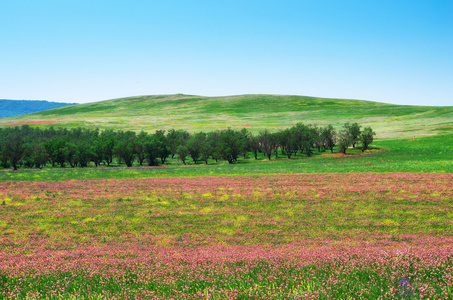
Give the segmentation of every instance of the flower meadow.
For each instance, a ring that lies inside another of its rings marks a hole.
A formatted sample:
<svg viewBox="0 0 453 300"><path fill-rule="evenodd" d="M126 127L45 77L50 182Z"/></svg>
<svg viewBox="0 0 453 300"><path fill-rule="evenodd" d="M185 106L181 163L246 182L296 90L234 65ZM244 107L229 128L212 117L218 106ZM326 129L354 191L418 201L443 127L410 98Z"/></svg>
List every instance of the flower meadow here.
<svg viewBox="0 0 453 300"><path fill-rule="evenodd" d="M270 175L88 180L35 181L3 181L0 186L0 299L300 299L453 299L453 173L333 173L326 174Z"/></svg>

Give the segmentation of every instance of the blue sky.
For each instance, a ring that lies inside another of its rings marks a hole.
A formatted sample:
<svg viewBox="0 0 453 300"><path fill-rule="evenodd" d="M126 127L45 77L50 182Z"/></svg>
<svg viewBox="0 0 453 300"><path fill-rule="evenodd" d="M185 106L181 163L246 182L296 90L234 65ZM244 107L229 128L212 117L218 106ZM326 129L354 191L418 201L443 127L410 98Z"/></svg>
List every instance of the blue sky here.
<svg viewBox="0 0 453 300"><path fill-rule="evenodd" d="M0 2L0 99L31 99L82 103L129 96L179 93L209 96L220 96L242 94L284 94L368 100L391 103L417 105L453 105L453 1L381 0L354 1L350 0L248 1L222 0L201 1L181 0L153 1L15 0Z"/></svg>

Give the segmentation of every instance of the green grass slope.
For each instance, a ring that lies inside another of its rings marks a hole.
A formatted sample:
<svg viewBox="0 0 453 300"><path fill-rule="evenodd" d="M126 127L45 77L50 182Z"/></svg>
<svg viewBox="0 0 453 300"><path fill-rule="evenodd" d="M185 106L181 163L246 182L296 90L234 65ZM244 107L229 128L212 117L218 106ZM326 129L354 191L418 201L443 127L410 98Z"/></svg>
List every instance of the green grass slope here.
<svg viewBox="0 0 453 300"><path fill-rule="evenodd" d="M444 107L394 105L368 101L320 98L301 96L269 95L244 95L221 97L207 97L177 94L178 95L166 95L131 97L58 108L21 117L0 118L0 126L9 126L27 123L33 126L81 127L96 127L138 131L143 130L151 132L158 129L185 129L193 132L208 131L230 127L234 129L246 128L253 132L258 132L265 128L276 131L300 122L321 125L332 124L338 127L348 121L357 122L364 126L371 126L377 133L377 138L397 138L453 132L453 106Z"/></svg>

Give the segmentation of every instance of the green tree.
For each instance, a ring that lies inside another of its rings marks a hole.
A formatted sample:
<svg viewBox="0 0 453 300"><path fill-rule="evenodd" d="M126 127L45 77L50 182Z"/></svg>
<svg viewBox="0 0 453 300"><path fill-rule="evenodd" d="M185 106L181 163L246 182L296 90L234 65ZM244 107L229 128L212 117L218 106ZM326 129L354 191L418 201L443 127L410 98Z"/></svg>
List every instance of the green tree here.
<svg viewBox="0 0 453 300"><path fill-rule="evenodd" d="M346 123L340 131L339 131L337 140L337 144L339 148L342 153L346 154L346 151L348 148L352 143L353 139L351 135L351 133L349 129L349 123Z"/></svg>
<svg viewBox="0 0 453 300"><path fill-rule="evenodd" d="M124 132L121 131L117 133L118 141L116 144L115 148L115 152L119 159L123 161L127 165L125 166L130 167L132 166L135 159L135 152L133 147L136 137L136 136L135 132L130 131Z"/></svg>
<svg viewBox="0 0 453 300"><path fill-rule="evenodd" d="M168 140L166 135L165 134L165 130L157 130L154 134L155 138L156 138L156 142L158 145L158 149L160 159L162 164L164 164L171 153L168 144Z"/></svg>
<svg viewBox="0 0 453 300"><path fill-rule="evenodd" d="M322 129L315 125L311 125L310 127L312 132L314 146L317 148L318 152L321 152L321 147L322 148L324 149L322 151L325 151L325 148L323 148L324 143L323 145L323 140L321 135L322 131Z"/></svg>
<svg viewBox="0 0 453 300"><path fill-rule="evenodd" d="M31 168L34 167L41 169L46 163L48 160L47 154L45 150L43 145L37 140L35 140L31 142L26 144L26 148L24 156L22 159L24 165Z"/></svg>
<svg viewBox="0 0 453 300"><path fill-rule="evenodd" d="M65 148L63 151L65 154L67 162L69 163L72 168L74 168L78 163L76 153L77 155L77 147L75 143L73 142L68 142L65 144Z"/></svg>
<svg viewBox="0 0 453 300"><path fill-rule="evenodd" d="M322 142L324 145L324 147L330 149L331 153L333 153L333 148L335 147L337 139L337 133L333 126L329 124L325 127L321 129L321 134L320 134Z"/></svg>
<svg viewBox="0 0 453 300"><path fill-rule="evenodd" d="M94 150L92 146L88 143L88 140L80 140L76 145L76 151L75 158L79 167L87 167L92 159Z"/></svg>
<svg viewBox="0 0 453 300"><path fill-rule="evenodd" d="M373 128L370 127L365 127L359 138L359 139L362 144L362 152L363 152L368 149L370 144L372 143L374 139L373 136L377 134L371 129Z"/></svg>
<svg viewBox="0 0 453 300"><path fill-rule="evenodd" d="M205 139L203 143L200 148L200 157L207 165L208 163L208 159L214 155L215 147L216 149L216 144L209 134L205 134Z"/></svg>
<svg viewBox="0 0 453 300"><path fill-rule="evenodd" d="M145 159L146 154L145 153L145 143L147 142L148 138L148 134L142 130L137 136L133 144L134 151L138 160L140 166L142 166Z"/></svg>
<svg viewBox="0 0 453 300"><path fill-rule="evenodd" d="M179 145L177 148L176 154L177 154L179 159L183 162L184 166L186 163L186 158L189 154L189 152L188 148L184 145Z"/></svg>
<svg viewBox="0 0 453 300"><path fill-rule="evenodd" d="M66 137L57 137L57 136L50 139L44 143L44 146L49 157L50 161L53 167L55 164L59 164L62 167L64 167L67 155L66 141Z"/></svg>
<svg viewBox="0 0 453 300"><path fill-rule="evenodd" d="M2 167L4 168L8 168L9 166L8 158L7 153L6 145L7 137L6 139L7 133L8 135L7 129L4 129L0 128L0 162Z"/></svg>
<svg viewBox="0 0 453 300"><path fill-rule="evenodd" d="M184 130L176 130L172 129L170 130L169 130L166 136L166 145L168 148L170 152L171 158L174 158L175 154L177 154L177 150L178 146L183 145L185 145L190 136L189 132L188 132Z"/></svg>
<svg viewBox="0 0 453 300"><path fill-rule="evenodd" d="M357 123L350 124L348 121L344 126L344 128L348 130L353 148L355 148L356 143L360 140L359 139L361 132L361 126Z"/></svg>
<svg viewBox="0 0 453 300"><path fill-rule="evenodd" d="M271 160L271 157L274 150L277 146L278 139L276 134L270 133L266 128L265 130L260 132L258 136L258 138L260 146L261 151L266 155L267 155L268 159Z"/></svg>
<svg viewBox="0 0 453 300"><path fill-rule="evenodd" d="M92 160L95 164L96 167L100 166L100 165L105 159L103 148L103 144L100 137L98 137L92 141Z"/></svg>
<svg viewBox="0 0 453 300"><path fill-rule="evenodd" d="M247 145L246 146L246 141L241 133L237 131L231 129L228 129L220 131L220 137L218 147L221 157L229 162L230 164L236 162L239 156L243 153L244 149Z"/></svg>
<svg viewBox="0 0 453 300"><path fill-rule="evenodd" d="M221 160L221 154L219 146L221 138L221 135L219 130L214 131L210 132L207 135L207 146L202 155L209 154L217 163L220 158ZM207 157L205 161L207 164Z"/></svg>
<svg viewBox="0 0 453 300"><path fill-rule="evenodd" d="M206 142L206 133L200 132L190 136L190 137L187 141L186 146L193 161L196 164L200 157L202 153L202 148L205 146Z"/></svg>
<svg viewBox="0 0 453 300"><path fill-rule="evenodd" d="M101 149L102 156L109 167L112 162L113 162L113 158L115 154L116 138L117 140L116 134L113 130L109 129L108 129L99 134L99 146Z"/></svg>
<svg viewBox="0 0 453 300"><path fill-rule="evenodd" d="M35 167L41 169L44 165L45 167L47 160L48 162L48 157L44 147L42 143L35 143L33 146L33 162L35 166Z"/></svg>
<svg viewBox="0 0 453 300"><path fill-rule="evenodd" d="M291 158L292 154L294 154L297 152L300 142L300 135L296 127L292 127L281 131L277 134L278 138L278 143L282 149L282 152L286 155L288 159Z"/></svg>
<svg viewBox="0 0 453 300"><path fill-rule="evenodd" d="M7 134L4 142L5 148L3 155L5 155L7 159L12 166L14 170L18 170L18 164L21 160L25 153L26 149L24 138L20 131L20 128L16 127Z"/></svg>
<svg viewBox="0 0 453 300"><path fill-rule="evenodd" d="M308 155L306 156L311 156L313 152L311 148L314 144L314 132L313 128L302 123L297 123L294 130L297 132L298 139L299 143L299 149L306 154Z"/></svg>
<svg viewBox="0 0 453 300"><path fill-rule="evenodd" d="M258 159L258 152L260 148L258 137L253 135L250 133L247 140L247 146L248 148L254 155L255 160Z"/></svg>
<svg viewBox="0 0 453 300"><path fill-rule="evenodd" d="M246 129L244 128L239 131L241 141L243 146L242 147L242 153L241 153L245 160L246 157L247 159L247 155L250 150L248 140L251 135L251 133Z"/></svg>
<svg viewBox="0 0 453 300"><path fill-rule="evenodd" d="M145 151L145 156L149 166L157 166L158 164L158 159L160 155L160 147L159 138L154 135L150 135L147 139L144 145Z"/></svg>

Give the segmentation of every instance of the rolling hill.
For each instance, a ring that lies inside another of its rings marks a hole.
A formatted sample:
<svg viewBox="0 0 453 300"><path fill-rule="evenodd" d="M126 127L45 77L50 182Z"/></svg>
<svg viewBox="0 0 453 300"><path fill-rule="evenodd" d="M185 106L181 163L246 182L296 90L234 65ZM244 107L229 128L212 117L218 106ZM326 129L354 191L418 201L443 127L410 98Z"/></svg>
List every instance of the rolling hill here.
<svg viewBox="0 0 453 300"><path fill-rule="evenodd" d="M138 131L142 130L151 132L158 129L185 129L193 132L202 131L209 131L231 127L236 129L245 128L253 132L258 132L266 127L273 132L300 122L321 125L331 124L338 127L347 121L356 122L364 126L370 126L378 133L377 138L407 137L425 135L433 135L453 132L453 106L444 107L395 105L369 101L342 99L333 99L302 96L270 95L244 95L221 97L211 97L177 94L175 95L163 95L132 97L61 107L30 114L26 116L4 118L0 119L0 126L8 126L24 124L32 124L32 126L79 127L95 127Z"/></svg>
<svg viewBox="0 0 453 300"><path fill-rule="evenodd" d="M0 99L0 118L17 116L42 111L59 107L72 105L76 103L68 103L52 102L41 100L14 100Z"/></svg>

